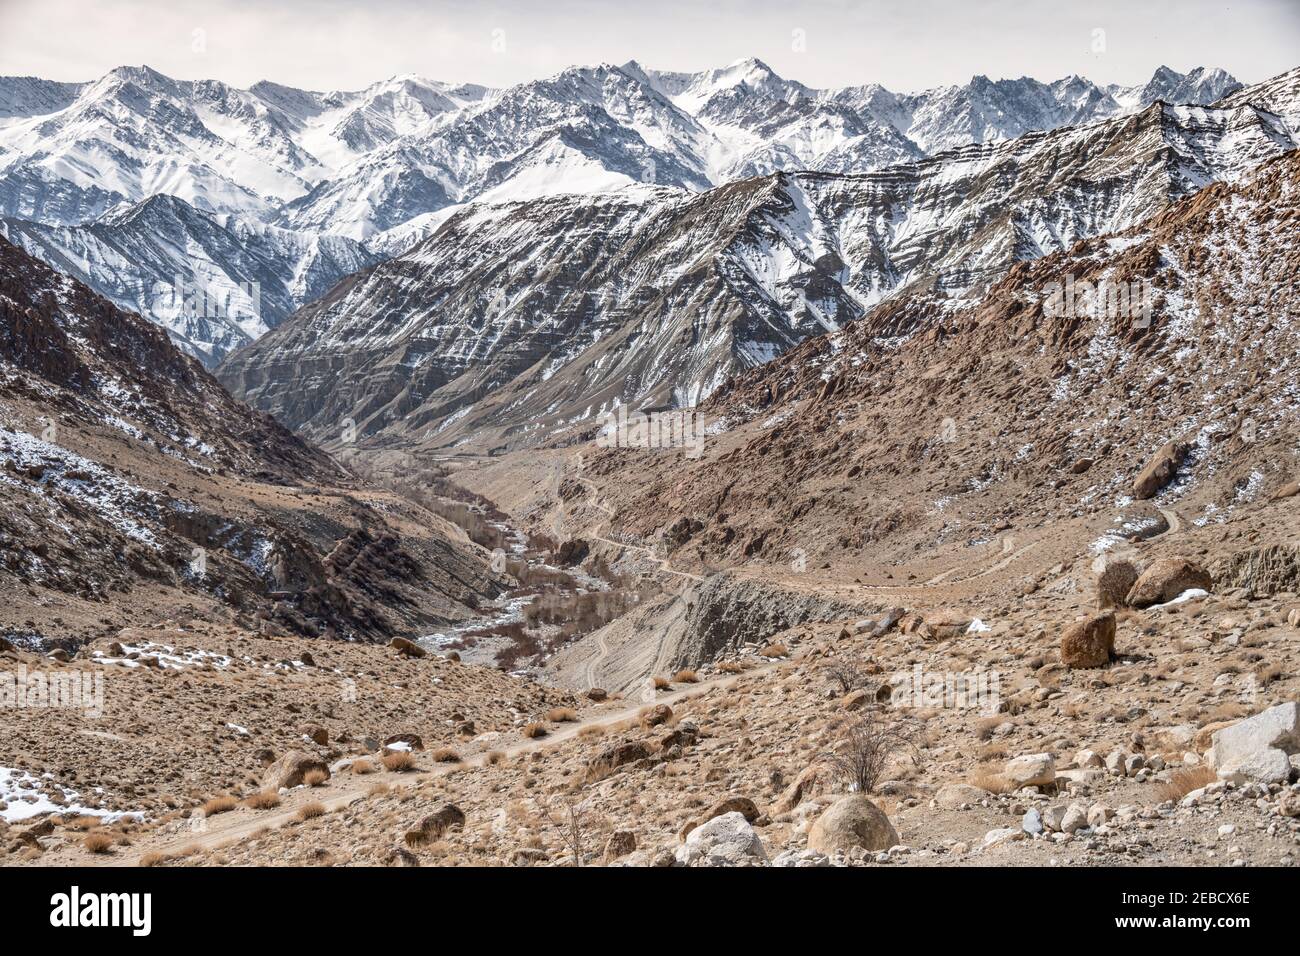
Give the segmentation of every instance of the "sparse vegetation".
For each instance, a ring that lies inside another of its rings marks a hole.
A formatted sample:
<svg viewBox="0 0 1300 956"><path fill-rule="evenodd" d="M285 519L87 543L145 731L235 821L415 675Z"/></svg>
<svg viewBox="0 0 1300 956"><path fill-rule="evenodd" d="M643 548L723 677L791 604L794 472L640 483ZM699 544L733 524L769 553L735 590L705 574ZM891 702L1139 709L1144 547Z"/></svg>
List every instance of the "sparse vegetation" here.
<svg viewBox="0 0 1300 956"><path fill-rule="evenodd" d="M329 776L327 772L318 768L313 768L304 774L303 781L305 785L312 788L321 786L328 780Z"/></svg>
<svg viewBox="0 0 1300 956"><path fill-rule="evenodd" d="M456 750L450 747L441 747L434 750L431 755L432 759L436 762L441 763L457 763L461 761L461 757Z"/></svg>
<svg viewBox="0 0 1300 956"><path fill-rule="evenodd" d="M546 713L546 719L552 723L573 722L578 721L578 715L576 710L571 707L553 707Z"/></svg>
<svg viewBox="0 0 1300 956"><path fill-rule="evenodd" d="M254 810L261 810L270 809L280 805L281 799L278 793L272 790L265 790L252 794L243 801L245 806Z"/></svg>
<svg viewBox="0 0 1300 956"><path fill-rule="evenodd" d="M549 732L544 724L540 722L531 722L523 727L522 732L523 736L530 739L535 739L547 736Z"/></svg>
<svg viewBox="0 0 1300 956"><path fill-rule="evenodd" d="M239 802L234 796L224 795L209 800L202 806L202 813L204 817L210 817L221 813L230 811L234 809L238 806Z"/></svg>
<svg viewBox="0 0 1300 956"><path fill-rule="evenodd" d="M295 815L296 819L301 822L323 816L327 813L326 807L318 801L313 801L302 806Z"/></svg>
<svg viewBox="0 0 1300 956"><path fill-rule="evenodd" d="M82 842L85 849L92 854L100 855L108 853L116 841L111 834L101 831L91 831L85 835Z"/></svg>
<svg viewBox="0 0 1300 956"><path fill-rule="evenodd" d="M690 669L681 669L672 678L673 683L697 683L699 678L696 672Z"/></svg>
<svg viewBox="0 0 1300 956"><path fill-rule="evenodd" d="M1193 791L1209 785L1217 780L1216 772L1205 766L1174 770L1168 781L1158 784L1156 788L1156 797L1161 802L1171 801L1176 803Z"/></svg>
<svg viewBox="0 0 1300 956"><path fill-rule="evenodd" d="M903 752L915 753L914 734L900 722L889 723L881 714L870 711L851 724L834 749L823 756L835 774L849 790L865 794L873 793L891 758Z"/></svg>
<svg viewBox="0 0 1300 956"><path fill-rule="evenodd" d="M407 772L414 768L414 759L411 753L407 751L388 750L381 759L382 766L389 772Z"/></svg>

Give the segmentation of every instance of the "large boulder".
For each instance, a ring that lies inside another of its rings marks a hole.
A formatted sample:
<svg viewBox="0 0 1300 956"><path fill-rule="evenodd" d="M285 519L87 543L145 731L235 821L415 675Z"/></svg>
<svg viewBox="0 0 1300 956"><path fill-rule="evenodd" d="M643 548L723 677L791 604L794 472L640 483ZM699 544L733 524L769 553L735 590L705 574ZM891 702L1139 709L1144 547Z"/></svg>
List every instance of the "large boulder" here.
<svg viewBox="0 0 1300 956"><path fill-rule="evenodd" d="M766 852L757 833L740 812L731 812L712 819L688 833L683 845L677 849L675 856L679 863L695 866L726 866L762 864L767 862Z"/></svg>
<svg viewBox="0 0 1300 956"><path fill-rule="evenodd" d="M836 801L815 821L808 833L808 848L829 855L838 851L847 852L857 846L873 852L885 850L900 843L897 833L885 814L863 794L851 794Z"/></svg>
<svg viewBox="0 0 1300 956"><path fill-rule="evenodd" d="M1209 572L1193 560L1183 557L1157 559L1137 580L1127 596L1127 603L1135 607L1143 608L1156 604L1171 601L1187 590L1195 588L1207 591L1213 590L1214 584Z"/></svg>
<svg viewBox="0 0 1300 956"><path fill-rule="evenodd" d="M591 770L612 770L627 764L633 763L650 757L650 750L644 743L636 741L610 745L588 761Z"/></svg>
<svg viewBox="0 0 1300 956"><path fill-rule="evenodd" d="M1047 786L1054 783L1056 775L1054 757L1048 753L1016 756L1006 764L1001 777L1014 788L1033 786Z"/></svg>
<svg viewBox="0 0 1300 956"><path fill-rule="evenodd" d="M296 750L291 750L272 763L267 769L263 778L263 789L276 790L296 787L303 784L305 775L314 770L320 770L328 780L330 773L329 767L323 760Z"/></svg>
<svg viewBox="0 0 1300 956"><path fill-rule="evenodd" d="M1293 701L1272 707L1258 714L1213 733L1212 744L1208 756L1210 766L1223 779L1237 778L1264 783L1286 783L1292 770L1289 755L1300 753L1300 704Z"/></svg>
<svg viewBox="0 0 1300 956"><path fill-rule="evenodd" d="M1138 499L1150 499L1173 478L1190 448L1187 444L1176 441L1170 441L1160 448L1135 479L1133 487L1133 496Z"/></svg>
<svg viewBox="0 0 1300 956"><path fill-rule="evenodd" d="M389 643L389 647L395 649L401 656L416 658L422 658L426 656L427 652L424 648L408 639L400 637L394 637Z"/></svg>
<svg viewBox="0 0 1300 956"><path fill-rule="evenodd" d="M1114 653L1116 622L1113 611L1090 616L1069 626L1062 634L1060 644L1061 661L1070 669L1104 667L1111 659Z"/></svg>

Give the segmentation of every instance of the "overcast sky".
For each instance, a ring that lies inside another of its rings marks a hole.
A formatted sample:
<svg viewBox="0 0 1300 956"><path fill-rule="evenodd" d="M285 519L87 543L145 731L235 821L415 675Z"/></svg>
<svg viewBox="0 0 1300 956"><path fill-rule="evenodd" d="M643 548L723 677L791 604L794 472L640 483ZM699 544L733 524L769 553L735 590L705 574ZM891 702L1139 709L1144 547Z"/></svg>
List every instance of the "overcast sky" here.
<svg viewBox="0 0 1300 956"><path fill-rule="evenodd" d="M1112 0L1017 2L1010 0L643 0L619 3L600 0L377 0L345 3L340 0L0 0L0 75L33 75L62 80L89 80L120 64L147 64L178 79L216 78L241 87L265 78L311 89L355 89L395 74L413 72L434 79L502 86L555 73L567 66L633 60L658 69L701 70L755 55L785 76L818 88L877 82L901 92L966 81L977 72L996 78L1029 75L1048 81L1075 72L1101 82L1139 83L1162 63L1184 72L1196 65L1221 66L1245 82L1259 81L1300 64L1300 0Z"/></svg>

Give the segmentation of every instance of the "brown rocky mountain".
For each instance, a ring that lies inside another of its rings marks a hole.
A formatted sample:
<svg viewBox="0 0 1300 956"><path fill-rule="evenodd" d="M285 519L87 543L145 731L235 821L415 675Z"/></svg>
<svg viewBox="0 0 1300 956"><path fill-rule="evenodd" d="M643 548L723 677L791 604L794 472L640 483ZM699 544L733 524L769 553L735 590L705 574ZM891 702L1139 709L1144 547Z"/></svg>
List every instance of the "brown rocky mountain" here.
<svg viewBox="0 0 1300 956"><path fill-rule="evenodd" d="M366 488L271 418L236 401L193 359L182 354L162 331L0 239L0 587L3 591L0 630L39 647L55 641L69 646L130 623L214 615L246 629L369 639L467 617L477 602L500 592L483 554L457 528L397 496Z"/></svg>

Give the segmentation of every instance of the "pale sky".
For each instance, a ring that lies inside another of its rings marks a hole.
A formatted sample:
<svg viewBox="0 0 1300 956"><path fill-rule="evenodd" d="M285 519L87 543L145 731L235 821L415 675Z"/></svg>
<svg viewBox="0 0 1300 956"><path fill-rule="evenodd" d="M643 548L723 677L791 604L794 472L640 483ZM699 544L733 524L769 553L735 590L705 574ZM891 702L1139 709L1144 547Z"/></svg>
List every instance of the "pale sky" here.
<svg viewBox="0 0 1300 956"><path fill-rule="evenodd" d="M744 56L757 56L782 75L821 88L877 82L900 92L968 81L975 73L997 78L1029 75L1046 81L1077 72L1100 83L1139 84L1161 63L1183 72L1197 65L1221 66L1245 82L1256 82L1300 64L1300 0L1091 0L1087 2L991 0L642 0L617 3L604 0L279 0L0 0L0 75L33 75L62 80L93 80L115 66L146 64L179 79L214 78L243 88L263 78L316 90L357 89L399 73L416 73L432 79L503 86L552 74L568 66L636 60L652 68L691 71L721 66Z"/></svg>

